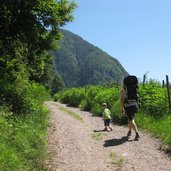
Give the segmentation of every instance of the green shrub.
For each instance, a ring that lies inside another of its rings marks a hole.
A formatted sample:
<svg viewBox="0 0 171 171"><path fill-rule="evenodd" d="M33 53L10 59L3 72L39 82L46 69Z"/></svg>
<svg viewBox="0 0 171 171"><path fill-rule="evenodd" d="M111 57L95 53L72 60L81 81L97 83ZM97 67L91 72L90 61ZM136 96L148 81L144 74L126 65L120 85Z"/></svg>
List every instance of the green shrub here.
<svg viewBox="0 0 171 171"><path fill-rule="evenodd" d="M80 105L81 101L85 99L85 94L84 89L80 88L71 88L73 89L69 89L63 92L62 91L60 96L58 96L61 102L67 104L71 105L69 106L78 107Z"/></svg>
<svg viewBox="0 0 171 171"><path fill-rule="evenodd" d="M94 116L102 116L103 108L102 110L102 105L97 104L95 105L94 106L91 110L91 112L93 115Z"/></svg>
<svg viewBox="0 0 171 171"><path fill-rule="evenodd" d="M58 93L54 94L54 101L56 101L56 102L60 100L60 95L61 94Z"/></svg>
<svg viewBox="0 0 171 171"><path fill-rule="evenodd" d="M7 117L9 116L7 115L11 116L11 112L1 110L0 115L0 152L1 150L0 157L0 170L11 170L15 171L22 170L35 170L35 169L39 170L43 169L43 163L46 153L45 146L47 125L48 113L47 109L41 106L37 106L37 110L35 112L25 116L24 118L20 116Z"/></svg>
<svg viewBox="0 0 171 171"><path fill-rule="evenodd" d="M75 89L77 88L73 88L71 93L70 96L70 103L69 104L74 107L78 107L80 105L81 101L85 99L85 94L84 89L80 88Z"/></svg>
<svg viewBox="0 0 171 171"><path fill-rule="evenodd" d="M9 108L5 107L0 107L0 152L1 150L0 157L0 170L11 170L15 171L22 170L43 170L43 162L46 153L45 150L46 132L47 128L48 112L43 106L44 101L48 98L48 94L44 87L34 83L31 83L25 90L20 92L25 93L24 99L20 99L22 103L22 110L19 112L24 111L28 113L15 113Z"/></svg>
<svg viewBox="0 0 171 171"><path fill-rule="evenodd" d="M104 102L107 103L108 108L109 108L110 110L113 105L115 101L119 99L119 91L118 87L113 87L115 88L106 88L100 89L102 90L98 92L94 97L94 102L96 103L93 103L91 111L94 115L98 115L100 116L102 112L102 105Z"/></svg>
<svg viewBox="0 0 171 171"><path fill-rule="evenodd" d="M83 107L89 111L92 111L93 107L97 104L96 98L95 100L96 95L100 93L104 88L101 86L89 86L85 87L85 96L87 103L86 101L86 106Z"/></svg>
<svg viewBox="0 0 171 171"><path fill-rule="evenodd" d="M163 88L162 88L160 84L156 82L150 82L150 83L144 86L140 86L139 90L139 94L140 106L141 110L147 113L156 118L160 118L164 116L168 113L168 105L166 95L166 90Z"/></svg>
<svg viewBox="0 0 171 171"><path fill-rule="evenodd" d="M112 107L111 107L112 119L114 123L122 124L126 124L127 123L127 119L125 115L121 113L120 108L120 100L116 100L118 101L115 101Z"/></svg>
<svg viewBox="0 0 171 171"><path fill-rule="evenodd" d="M65 104L69 104L71 100L70 99L72 91L71 89L66 89L68 90L63 91L60 98L60 101Z"/></svg>
<svg viewBox="0 0 171 171"><path fill-rule="evenodd" d="M90 104L88 104L88 102L85 96L85 99L82 99L80 104L79 107L80 108L85 111L90 111Z"/></svg>

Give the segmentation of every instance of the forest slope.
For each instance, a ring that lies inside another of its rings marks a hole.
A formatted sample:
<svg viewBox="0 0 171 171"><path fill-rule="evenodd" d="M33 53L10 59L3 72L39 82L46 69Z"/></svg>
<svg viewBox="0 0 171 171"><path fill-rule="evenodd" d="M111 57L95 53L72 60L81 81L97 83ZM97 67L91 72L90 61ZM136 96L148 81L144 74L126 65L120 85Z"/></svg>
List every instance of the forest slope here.
<svg viewBox="0 0 171 171"><path fill-rule="evenodd" d="M53 51L53 54L55 62L55 70L60 73L61 77L62 75L63 80L68 87L74 87L83 86L87 84L94 84L92 85L103 84L112 81L119 83L121 82L124 76L128 74L126 70L123 67L118 60L112 57L105 52L86 41L81 38L81 37L70 32L66 30L61 30L64 36L64 38L60 43L60 50L56 51Z"/></svg>

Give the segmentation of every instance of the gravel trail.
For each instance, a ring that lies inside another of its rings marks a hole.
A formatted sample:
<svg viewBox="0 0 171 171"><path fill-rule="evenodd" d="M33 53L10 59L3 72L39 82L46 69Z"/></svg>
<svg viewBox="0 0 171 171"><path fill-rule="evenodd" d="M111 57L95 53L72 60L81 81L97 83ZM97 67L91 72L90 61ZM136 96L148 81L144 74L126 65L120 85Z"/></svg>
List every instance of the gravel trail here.
<svg viewBox="0 0 171 171"><path fill-rule="evenodd" d="M115 125L112 125L114 131L110 132L105 132L101 131L104 127L101 117L92 117L91 113L83 111L77 108L67 107L66 105L54 102L49 101L45 103L51 113L49 122L50 122L49 132L48 139L48 143L49 151L51 155L50 159L46 161L46 170L49 171L171 171L171 159L164 152L159 150L161 144L159 140L147 134L140 132L140 141L133 141L135 135L133 134L131 138L127 141L126 135L128 130L127 127ZM80 116L83 120L79 120L70 115L73 114L73 113Z"/></svg>

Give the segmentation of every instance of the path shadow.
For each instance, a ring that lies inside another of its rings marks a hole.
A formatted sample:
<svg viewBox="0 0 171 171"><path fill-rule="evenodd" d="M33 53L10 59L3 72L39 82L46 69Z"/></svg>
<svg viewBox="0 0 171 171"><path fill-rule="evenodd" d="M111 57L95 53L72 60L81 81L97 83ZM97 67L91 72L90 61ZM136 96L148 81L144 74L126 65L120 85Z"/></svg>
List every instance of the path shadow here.
<svg viewBox="0 0 171 171"><path fill-rule="evenodd" d="M122 138L118 139L115 138L110 140L106 140L103 146L105 147L116 146L120 145L127 142L128 141L132 141L130 140L129 140L127 136L123 136Z"/></svg>
<svg viewBox="0 0 171 171"><path fill-rule="evenodd" d="M94 132L107 132L107 131L103 129L101 130L94 130Z"/></svg>

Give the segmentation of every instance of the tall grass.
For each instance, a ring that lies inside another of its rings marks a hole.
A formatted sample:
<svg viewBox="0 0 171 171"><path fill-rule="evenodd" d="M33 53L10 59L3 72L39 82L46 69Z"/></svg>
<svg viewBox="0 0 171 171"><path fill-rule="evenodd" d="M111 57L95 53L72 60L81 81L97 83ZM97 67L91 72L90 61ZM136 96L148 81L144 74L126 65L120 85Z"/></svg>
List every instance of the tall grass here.
<svg viewBox="0 0 171 171"><path fill-rule="evenodd" d="M28 95L26 100L29 100L30 107L27 113L24 113L17 115L17 113L13 113L9 108L1 107L0 114L0 170L5 171L27 171L34 170L36 171L43 170L44 164L44 160L46 156L46 146L45 142L46 138L46 132L48 124L48 111L43 105L43 101L45 100L45 96L46 92L44 88L35 84L31 88L32 94L30 91L30 97Z"/></svg>
<svg viewBox="0 0 171 171"><path fill-rule="evenodd" d="M146 130L156 137L160 137L158 138L162 139L163 143L169 145L171 148L171 116L167 116L159 119L155 119L155 118L146 114L140 113L138 113L136 117L136 120L139 127L145 130Z"/></svg>

